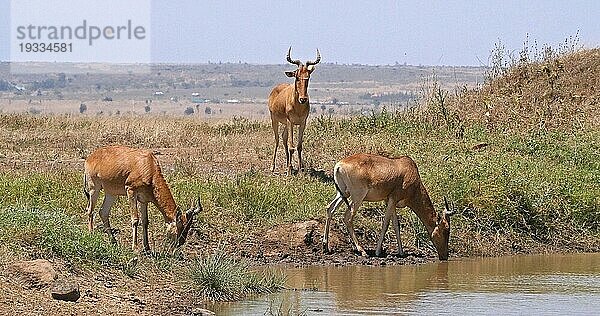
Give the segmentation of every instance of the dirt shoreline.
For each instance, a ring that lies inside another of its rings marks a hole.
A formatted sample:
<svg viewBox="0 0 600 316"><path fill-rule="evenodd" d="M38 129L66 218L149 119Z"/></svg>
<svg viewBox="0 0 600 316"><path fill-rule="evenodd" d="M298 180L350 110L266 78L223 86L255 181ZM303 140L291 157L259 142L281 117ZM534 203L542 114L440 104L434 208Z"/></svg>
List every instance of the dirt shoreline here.
<svg viewBox="0 0 600 316"><path fill-rule="evenodd" d="M182 273L160 274L149 270L139 271L133 278L125 275L123 271L112 269L79 269L68 265L58 258L51 261L59 273L59 278L72 280L80 285L81 297L76 303L53 300L50 296L50 288L27 288L5 268L15 260L3 255L0 292L0 315L96 315L100 314L115 315L205 315L206 309L209 305L188 287L182 279ZM395 254L397 249L393 238L386 238L384 245L384 256L378 257L374 256L375 242L372 237L361 239L369 257L364 257L353 251L344 229L338 224L333 225L330 237L330 245L331 253L323 253L321 242L323 227L323 223L316 220L307 221L285 224L249 234L242 240L237 236L233 236L227 241L223 241L228 237L220 235L212 235L220 238L210 238L203 231L195 231L184 247L183 254L177 262L183 262L214 251L224 251L233 257L244 260L252 267L258 269L266 268L283 269L290 267L363 265L377 267L399 265L424 264L438 261L437 255L428 243L418 249L409 244L404 244L405 258ZM531 249L526 253L539 253L552 252L551 247ZM450 252L450 260L459 260L468 256ZM153 260L149 257L141 260Z"/></svg>
<svg viewBox="0 0 600 316"><path fill-rule="evenodd" d="M211 249L222 249L236 258L244 260L254 266L267 266L280 265L298 267L314 265L331 265L336 266L359 265L379 266L390 265L420 264L438 260L436 252L428 247L417 249L409 245L404 245L405 256L398 256L395 241L385 239L384 246L384 254L380 257L375 256L375 243L371 241L362 242L370 257L364 257L352 249L351 244L347 236L334 224L330 233L329 243L330 253L324 253L322 246L323 223L316 220L309 220L302 222L284 224L252 234L244 240L231 240L225 245L220 240L204 241L204 245L209 244ZM199 241L192 241L193 245Z"/></svg>

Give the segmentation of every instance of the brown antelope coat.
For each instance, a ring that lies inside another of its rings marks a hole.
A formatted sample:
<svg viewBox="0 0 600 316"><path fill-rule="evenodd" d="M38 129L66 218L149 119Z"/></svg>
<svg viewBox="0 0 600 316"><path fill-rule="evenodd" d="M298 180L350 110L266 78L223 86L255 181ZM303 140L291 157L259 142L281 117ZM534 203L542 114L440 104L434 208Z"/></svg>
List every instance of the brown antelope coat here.
<svg viewBox="0 0 600 316"><path fill-rule="evenodd" d="M386 201L386 212L378 242L376 252L377 257L381 255L383 239L388 227L390 219L392 219L397 240L399 255L404 255L400 238L399 224L395 208L408 206L419 218L425 226L441 260L448 260L448 246L450 227L450 213L446 202L446 210L439 217L433 206L426 189L421 181L417 166L410 157L389 158L370 154L356 154L340 160L334 167L334 181L338 192L328 207L323 243L324 250L328 253L328 236L333 212L343 200L348 206L344 219L352 240L354 249L360 252L364 256L368 256L359 244L353 228L353 218L363 201Z"/></svg>
<svg viewBox="0 0 600 316"><path fill-rule="evenodd" d="M160 166L155 156L149 151L121 146L101 147L89 155L84 164L84 191L88 200L87 211L89 219L88 226L91 232L93 228L94 207L102 189L105 193L105 197L101 207L100 214L105 230L115 243L114 237L109 221L110 209L117 196L127 196L131 210L131 220L133 232L132 249L137 248L137 229L139 222L139 215L141 211L144 250L149 250L148 233L148 216L147 209L148 203L154 204L162 214L165 221L168 225L167 236L179 245L184 243L195 214L201 210L200 199L196 209L191 209L184 213L179 211L168 186L162 174Z"/></svg>
<svg viewBox="0 0 600 316"><path fill-rule="evenodd" d="M316 61L307 61L305 65L298 60L292 60L290 56L291 50L291 46L287 55L287 61L299 67L294 71L289 71L285 72L288 77L296 78L293 84L282 83L273 88L269 96L269 108L271 115L272 127L275 139L275 147L273 158L272 171L275 172L275 163L279 142L279 124L283 124L283 142L286 155L287 171L291 175L292 167L292 156L295 150L298 152L299 171L303 169L302 152L303 136L306 124L306 121L310 111L310 103L308 93L308 84L310 76L314 69L314 65L318 64L321 58L318 49ZM293 127L298 125L298 143L297 147L293 147Z"/></svg>

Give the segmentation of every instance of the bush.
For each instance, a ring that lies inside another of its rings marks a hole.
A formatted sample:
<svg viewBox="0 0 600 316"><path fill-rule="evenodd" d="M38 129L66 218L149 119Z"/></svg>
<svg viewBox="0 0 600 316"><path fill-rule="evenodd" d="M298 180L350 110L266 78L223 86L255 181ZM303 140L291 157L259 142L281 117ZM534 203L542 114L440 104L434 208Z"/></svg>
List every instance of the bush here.
<svg viewBox="0 0 600 316"><path fill-rule="evenodd" d="M194 108L192 107L188 107L184 110L184 114L186 115L190 115L194 114Z"/></svg>

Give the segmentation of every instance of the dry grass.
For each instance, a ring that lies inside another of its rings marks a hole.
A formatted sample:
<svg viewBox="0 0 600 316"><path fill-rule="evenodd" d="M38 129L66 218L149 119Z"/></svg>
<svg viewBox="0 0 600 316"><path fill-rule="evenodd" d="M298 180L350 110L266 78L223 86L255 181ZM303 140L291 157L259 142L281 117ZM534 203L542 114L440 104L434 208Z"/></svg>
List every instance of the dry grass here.
<svg viewBox="0 0 600 316"><path fill-rule="evenodd" d="M504 128L523 130L540 130L596 128L600 125L600 111L597 105L600 100L600 49L590 49L573 52L553 58L531 62L520 62L507 69L505 74L489 81L480 88L460 94L449 102L449 106L461 119L469 124L475 123L487 125L489 129Z"/></svg>

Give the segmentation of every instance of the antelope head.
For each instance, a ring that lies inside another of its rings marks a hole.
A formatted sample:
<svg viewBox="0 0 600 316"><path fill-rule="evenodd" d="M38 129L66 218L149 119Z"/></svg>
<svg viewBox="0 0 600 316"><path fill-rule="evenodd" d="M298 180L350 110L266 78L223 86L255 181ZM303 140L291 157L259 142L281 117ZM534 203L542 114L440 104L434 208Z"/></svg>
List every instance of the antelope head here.
<svg viewBox="0 0 600 316"><path fill-rule="evenodd" d="M185 242L190 229L192 225L193 221L195 215L202 211L202 207L200 197L198 197L197 204L196 206L189 209L184 213L179 209L177 210L176 215L175 223L169 225L167 234L170 240L177 246L182 246Z"/></svg>
<svg viewBox="0 0 600 316"><path fill-rule="evenodd" d="M299 60L292 60L290 54L291 56L291 47L290 47L287 54L286 58L288 62L292 64L297 65L298 68L294 71L286 71L285 74L291 78L295 78L295 90L298 95L298 102L302 104L306 103L308 100L308 84L310 77L310 75L314 69L314 66L319 63L321 58L319 50L317 48L317 57L315 61L307 61L305 65Z"/></svg>
<svg viewBox="0 0 600 316"><path fill-rule="evenodd" d="M451 209L445 196L444 198L445 208L443 212L437 215L436 226L431 234L431 238L434 245L437 251L440 260L448 260L449 249L448 251L450 231L450 216L455 213L454 208Z"/></svg>

